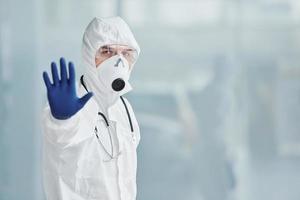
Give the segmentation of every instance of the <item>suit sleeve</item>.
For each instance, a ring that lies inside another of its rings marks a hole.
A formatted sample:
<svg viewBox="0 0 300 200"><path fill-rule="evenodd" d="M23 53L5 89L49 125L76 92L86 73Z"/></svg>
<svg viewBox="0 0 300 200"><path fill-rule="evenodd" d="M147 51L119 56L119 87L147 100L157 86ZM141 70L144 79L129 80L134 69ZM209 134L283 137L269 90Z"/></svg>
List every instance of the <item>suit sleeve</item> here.
<svg viewBox="0 0 300 200"><path fill-rule="evenodd" d="M43 132L45 139L46 140L51 143L64 147L71 143L72 138L75 136L79 128L79 124L81 112L80 111L78 112L70 118L65 120L59 120L53 117L51 113L49 105L48 107L47 105L43 112L42 119L42 124Z"/></svg>

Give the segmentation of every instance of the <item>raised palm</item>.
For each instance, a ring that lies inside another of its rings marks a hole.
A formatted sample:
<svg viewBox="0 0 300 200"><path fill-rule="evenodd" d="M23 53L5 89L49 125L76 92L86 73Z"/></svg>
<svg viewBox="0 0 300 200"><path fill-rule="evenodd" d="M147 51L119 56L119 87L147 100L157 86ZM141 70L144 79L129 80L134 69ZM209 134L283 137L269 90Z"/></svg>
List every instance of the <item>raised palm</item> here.
<svg viewBox="0 0 300 200"><path fill-rule="evenodd" d="M47 72L43 72L43 77L47 90L47 95L52 115L57 119L67 119L76 114L87 102L91 98L93 94L90 92L78 99L76 92L75 79L75 69L73 63L71 62L68 63L68 68L69 74L68 76L67 69L65 59L61 57L60 62L60 80L59 77L57 67L55 62L51 62L51 69L52 73L53 83L51 83Z"/></svg>

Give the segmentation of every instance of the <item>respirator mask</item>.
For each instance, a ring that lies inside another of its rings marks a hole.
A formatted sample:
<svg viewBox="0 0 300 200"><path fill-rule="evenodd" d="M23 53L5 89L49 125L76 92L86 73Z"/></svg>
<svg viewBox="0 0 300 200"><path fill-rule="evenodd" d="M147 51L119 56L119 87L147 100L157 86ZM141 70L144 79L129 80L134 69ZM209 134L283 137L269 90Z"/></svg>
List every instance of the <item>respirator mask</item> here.
<svg viewBox="0 0 300 200"><path fill-rule="evenodd" d="M132 90L132 88L129 82L130 70L128 61L121 55L116 55L109 58L104 61L98 66L97 67L97 76L99 80L100 86L102 90L109 94L116 94L120 96Z"/></svg>

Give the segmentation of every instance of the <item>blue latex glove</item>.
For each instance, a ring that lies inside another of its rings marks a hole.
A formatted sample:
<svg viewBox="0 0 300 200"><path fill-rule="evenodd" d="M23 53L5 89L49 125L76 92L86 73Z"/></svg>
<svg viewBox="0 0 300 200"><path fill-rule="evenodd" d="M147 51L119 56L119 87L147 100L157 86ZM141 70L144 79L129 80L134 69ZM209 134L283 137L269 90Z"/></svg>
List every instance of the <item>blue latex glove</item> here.
<svg viewBox="0 0 300 200"><path fill-rule="evenodd" d="M73 63L69 62L68 66L69 72L69 78L67 72L65 59L61 57L60 62L60 74L61 78L59 81L58 71L55 63L53 61L51 64L52 76L53 80L53 84L51 83L47 72L43 72L43 77L45 84L47 88L47 95L52 115L57 119L67 119L76 114L87 102L91 98L93 94L90 92L81 98L78 98L76 94L75 77L75 71Z"/></svg>

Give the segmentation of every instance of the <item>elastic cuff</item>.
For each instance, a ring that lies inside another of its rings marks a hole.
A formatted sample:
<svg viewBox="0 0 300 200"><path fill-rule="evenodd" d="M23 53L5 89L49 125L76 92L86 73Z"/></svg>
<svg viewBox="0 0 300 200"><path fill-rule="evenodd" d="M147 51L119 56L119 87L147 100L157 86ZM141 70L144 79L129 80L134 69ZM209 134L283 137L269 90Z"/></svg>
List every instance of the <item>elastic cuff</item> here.
<svg viewBox="0 0 300 200"><path fill-rule="evenodd" d="M73 124L75 121L79 120L79 112L81 111L79 111L74 115L67 119L56 119L52 114L50 110L49 109L50 113L49 111L50 119L50 121L55 124L59 126L59 125L63 125L68 126L69 124Z"/></svg>

